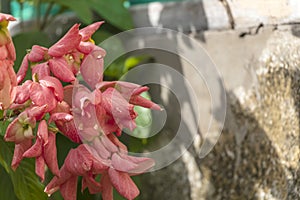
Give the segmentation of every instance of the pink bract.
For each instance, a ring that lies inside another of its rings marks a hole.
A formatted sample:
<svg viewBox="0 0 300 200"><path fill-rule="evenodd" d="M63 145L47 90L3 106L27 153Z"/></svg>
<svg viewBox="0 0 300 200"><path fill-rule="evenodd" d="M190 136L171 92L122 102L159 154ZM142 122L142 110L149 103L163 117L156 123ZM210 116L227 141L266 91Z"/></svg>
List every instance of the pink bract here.
<svg viewBox="0 0 300 200"><path fill-rule="evenodd" d="M135 157L128 155L127 147L118 139L125 127L133 131L136 126L135 120L138 114L133 110L135 105L153 109L160 110L159 106L151 101L140 96L143 92L147 91L148 87L121 81L108 82L103 80L105 50L95 45L91 37L104 22L96 22L82 29L76 24L57 42L49 49L35 44L24 58L17 74L12 70L15 58L15 50L7 28L8 22L14 20L12 16L0 13L0 109L5 110L10 109L13 115L4 137L6 141L15 143L14 155L10 166L15 170L24 158L35 158L35 173L40 177L41 181L45 181L45 170L46 165L54 176L45 188L45 192L50 195L59 190L65 200L76 200L78 176L82 176L81 190L88 189L91 194L102 193L102 200L113 200L113 187L127 199L135 199L140 193L131 176L143 173L150 169L154 164L153 160L149 158ZM56 134L62 134L79 146L70 150L61 168L58 167L57 155ZM87 85L80 84L75 76L80 75ZM30 70L32 76L32 80L23 81Z"/></svg>

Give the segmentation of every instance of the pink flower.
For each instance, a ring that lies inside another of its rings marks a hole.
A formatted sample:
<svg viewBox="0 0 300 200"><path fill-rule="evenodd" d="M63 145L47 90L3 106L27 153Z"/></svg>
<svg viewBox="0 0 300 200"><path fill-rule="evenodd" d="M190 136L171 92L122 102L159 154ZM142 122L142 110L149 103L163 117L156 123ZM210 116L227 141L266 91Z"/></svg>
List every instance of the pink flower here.
<svg viewBox="0 0 300 200"><path fill-rule="evenodd" d="M0 60L0 109L3 110L8 108L14 100L14 99L16 95L15 94L14 88L16 85L16 76L14 71L13 70L13 62L9 60ZM0 53L1 55L1 51Z"/></svg>
<svg viewBox="0 0 300 200"><path fill-rule="evenodd" d="M81 41L86 42L91 40L91 36L95 33L104 22L105 21L99 21L101 22L96 22L80 30L79 33L82 37Z"/></svg>
<svg viewBox="0 0 300 200"><path fill-rule="evenodd" d="M90 53L86 55L81 65L80 69L81 75L82 73L83 78L89 86L93 89L95 89L96 84L102 81L103 75L103 67L104 63L103 59L106 53L102 48L95 46Z"/></svg>
<svg viewBox="0 0 300 200"><path fill-rule="evenodd" d="M56 143L55 139L56 135L52 132L48 132L48 128L47 124L45 120L42 120L39 125L36 140L34 145L33 145L27 150L23 153L23 157L33 158L34 156L36 159L36 168L35 166L36 173L41 179L43 182L45 178L45 164L48 164L47 165L54 175L59 176L59 170L57 162L57 156Z"/></svg>
<svg viewBox="0 0 300 200"><path fill-rule="evenodd" d="M6 131L4 138L7 141L14 142L17 144L21 143L22 142L27 139L31 139L34 138L33 132L34 126L35 128L36 121L35 117L29 115L28 110L25 111L21 113L21 114L10 123Z"/></svg>
<svg viewBox="0 0 300 200"><path fill-rule="evenodd" d="M84 60L87 65L91 61L90 57L97 55L101 52L101 55L105 54L105 51L99 47L93 44L92 40L90 39L92 34L98 29L103 22L97 22L84 28L79 31L79 24L75 24L66 34L66 35L51 47L49 49L36 45L33 46L29 54L27 54L24 58L20 68L17 74L18 83L22 82L27 72L28 68L29 62L31 63L32 71L37 74L39 79L50 75L50 71L59 79L64 82L72 82L75 80L75 76L79 70L81 62L81 58L85 55L89 55ZM91 67L92 73L101 73L102 78L102 71L94 71ZM103 60L99 59L98 58L99 62L103 62ZM92 78L93 81L96 78Z"/></svg>
<svg viewBox="0 0 300 200"><path fill-rule="evenodd" d="M11 165L14 170L16 169L23 158L23 153L28 150L31 146L32 144L32 140L34 137L33 133L33 129L35 128L36 121L40 119L43 115L45 111L45 106L41 107L34 107L28 108L23 112L11 123L9 125L6 131L4 138L7 141L16 142L13 159Z"/></svg>
<svg viewBox="0 0 300 200"><path fill-rule="evenodd" d="M0 109L3 110L8 108L14 100L15 94L13 89L17 82L16 79L16 75L13 68L13 63L16 58L14 45L13 44L12 40L7 27L9 23L9 21L13 21L16 19L10 15L6 14L0 13Z"/></svg>
<svg viewBox="0 0 300 200"><path fill-rule="evenodd" d="M127 128L131 130L133 130L136 126L136 124L134 120L137 116L137 115L134 110L133 111L134 106L126 101L123 97L116 89L113 88L109 88L104 91L102 96L103 96L102 104L101 104L105 110L107 114L113 118L115 122L114 123L118 125L120 129Z"/></svg>
<svg viewBox="0 0 300 200"><path fill-rule="evenodd" d="M51 116L49 120L49 124L50 123L53 121L61 133L71 140L72 141L76 143L81 143L81 139L76 128L73 118L73 115L71 115L71 112L69 104L64 101L58 103L55 109L50 112Z"/></svg>
<svg viewBox="0 0 300 200"><path fill-rule="evenodd" d="M15 103L19 104L23 104L24 103L30 99L31 100L33 105L36 106L46 106L46 109L44 113L49 112L55 108L57 104L57 102L59 102L63 100L63 88L61 82L57 79L53 77L47 76L46 76L42 78L44 79L40 79L39 82L33 82L29 80L25 82L20 86L16 86L15 89L16 98L15 99Z"/></svg>
<svg viewBox="0 0 300 200"><path fill-rule="evenodd" d="M46 193L51 194L59 189L65 200L75 200L76 196L78 176L82 176L82 191L87 188L93 194L101 192L104 200L113 200L113 187L123 196L128 199L133 199L139 194L139 190L132 180L130 176L143 173L154 165L154 160L147 158L128 156L127 147L115 137L120 135L124 127L133 130L136 126L135 119L138 115L134 110L134 105L160 110L158 105L140 96L142 92L147 91L148 87L120 81L108 82L103 81L103 70L105 50L95 45L91 37L103 22L97 22L79 30L79 24L75 24L59 41L49 48L34 45L31 50L24 58L17 74L13 71L13 62L15 58L15 50L10 36L7 29L8 21L15 20L11 15L0 14L0 109L9 109L16 113L21 113L9 125L5 133L4 140L15 143L14 154L11 165L14 170L18 167L23 158L35 158L35 172L43 182L45 178L45 167L49 168L54 177L45 189ZM60 171L57 162L56 135L58 131L74 142L79 144L77 148L70 150ZM79 72L89 88L79 84L75 77ZM21 84L26 76L28 69L32 72L32 80L27 80ZM71 83L63 88L62 82ZM97 180L100 174L101 180Z"/></svg>
<svg viewBox="0 0 300 200"><path fill-rule="evenodd" d="M114 88L120 92L120 93L129 103L147 108L150 108L154 110L161 110L160 106L145 98L139 95L142 93L149 90L149 88L145 86L141 86L136 84L122 81L115 81L109 82L103 81L105 82L99 82L96 86L96 88L102 90L100 91L104 91L109 88Z"/></svg>
<svg viewBox="0 0 300 200"><path fill-rule="evenodd" d="M75 76L69 66L68 62L69 54L71 55L75 51L79 44L81 40L81 36L79 33L79 24L75 24L66 34L66 35L51 47L49 49L36 45L33 46L29 54L25 56L20 68L17 74L18 83L20 83L24 78L27 72L28 68L28 62L35 63L31 66L34 73L38 74L38 80L46 76L50 76L50 71L60 80L66 82L71 82L75 80Z"/></svg>
<svg viewBox="0 0 300 200"><path fill-rule="evenodd" d="M104 134L98 138L94 138L98 141L95 146L90 146L81 144L77 148L70 151L66 159L64 164L60 170L60 177L54 177L46 187L44 192L51 194L60 189L60 191L65 200L76 200L77 182L78 176L82 176L82 190L88 188L90 193L95 193L102 192L102 198L105 200L113 200L112 190L113 186L123 196L128 199L134 199L139 194L139 190L131 179L130 175L142 173L144 172L153 166L153 160L146 158L136 158L126 155L128 152L120 151ZM97 182L94 178L99 174L101 174L101 181ZM111 155L109 156L111 157L103 158L104 151ZM122 171L124 170L130 170L128 171ZM133 173L131 174L130 169Z"/></svg>
<svg viewBox="0 0 300 200"><path fill-rule="evenodd" d="M7 59L13 61L16 59L15 49L10 35L7 26L8 28L9 21L15 21L16 19L12 16L8 14L6 14L0 13L0 54L0 60L4 60Z"/></svg>
<svg viewBox="0 0 300 200"><path fill-rule="evenodd" d="M100 192L101 188L100 184L95 181L92 177L93 170L96 170L98 173L103 171L108 168L93 158L93 157L85 147L84 145L80 145L75 149L71 149L67 157L66 157L64 165L60 168L60 177L54 177L48 185L46 186L45 191L46 193L51 194L60 189L60 191L65 200L76 200L77 182L79 176L83 176L83 186L82 184L83 189L87 187L95 192Z"/></svg>

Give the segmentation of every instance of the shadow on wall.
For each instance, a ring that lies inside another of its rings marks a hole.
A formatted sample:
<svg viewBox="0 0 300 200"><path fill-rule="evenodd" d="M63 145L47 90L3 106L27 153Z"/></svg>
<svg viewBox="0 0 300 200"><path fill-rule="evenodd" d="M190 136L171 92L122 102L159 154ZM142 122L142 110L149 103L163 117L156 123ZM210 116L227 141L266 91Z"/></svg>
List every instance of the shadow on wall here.
<svg viewBox="0 0 300 200"><path fill-rule="evenodd" d="M214 193L204 198L207 199L260 199L264 197L268 199L271 197L278 199L286 199L288 191L287 181L284 169L281 165L280 160L272 143L264 131L259 125L254 116L244 111L238 103L232 107L231 105L232 114L227 115L228 120L233 121L238 128L228 129L228 128L224 130L217 144L212 152L207 157L203 159L201 168L210 170L210 174L204 174L204 176L208 176L213 187ZM237 102L237 100L231 99L231 102ZM241 140L237 139L241 136Z"/></svg>
<svg viewBox="0 0 300 200"><path fill-rule="evenodd" d="M161 152L156 162L157 165L163 163L164 168L142 176L141 199L188 199L192 196L191 191L190 180L196 173L200 174L199 151L192 144L195 137L199 137L199 122L200 124L199 115L203 118L209 118L209 116L202 116L197 109L202 106L210 106L210 93L205 94L208 96L201 96L202 90L207 90L206 86L212 84L215 88L219 88L223 87L222 80L210 75L216 75L211 72L213 63L203 49L199 55L195 49L197 47L184 37L178 38L173 35L165 37L160 37L149 33L140 38L136 37L131 41L127 41L127 48L130 49L137 44L143 44L140 49L130 53L134 55L146 54L155 58L156 64L158 63L163 67L157 69L155 64L146 66L154 70L141 71L138 77L135 73L133 79L128 74L126 79L132 81L135 77L146 82L151 83L151 78L161 81L158 85L150 84L152 100L162 105L167 113L167 119L163 128L157 135L152 138L148 139L149 143L147 152L151 152L159 150L168 145L168 151ZM211 92L220 99L218 104L215 104L216 109L212 109L213 114L217 115L225 105L224 92L220 89ZM187 164L180 157L186 149L195 163L193 171L187 167ZM165 65L183 76L187 79L178 78L167 70L163 70ZM188 60L188 58L182 58L182 48L178 47L183 44L185 53L191 56L192 60ZM201 75L196 76L199 71L194 68L201 67ZM214 145L207 141L207 148ZM208 100L204 105L201 98ZM184 68L182 62L189 63ZM222 122L222 116L218 119ZM197 67L192 65L197 63ZM197 108L193 107L196 103ZM193 85L192 89L189 84ZM156 119L154 118L154 125ZM197 93L196 95L191 93Z"/></svg>

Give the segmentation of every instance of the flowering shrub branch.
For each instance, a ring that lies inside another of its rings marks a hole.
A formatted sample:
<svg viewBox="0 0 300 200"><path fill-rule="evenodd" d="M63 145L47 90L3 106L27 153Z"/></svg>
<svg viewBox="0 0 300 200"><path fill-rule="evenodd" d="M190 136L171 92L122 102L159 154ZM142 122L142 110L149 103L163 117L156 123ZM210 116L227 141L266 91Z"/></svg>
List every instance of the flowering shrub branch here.
<svg viewBox="0 0 300 200"><path fill-rule="evenodd" d="M16 20L10 15L0 13L0 107L5 116L8 111L12 114L13 120L8 126L4 137L5 141L14 142L15 146L11 167L15 170L24 158L35 158L35 172L43 183L45 179L45 165L53 173L54 177L44 189L49 196L59 189L65 200L76 200L77 178L82 175L82 191L87 188L92 195L101 192L104 200L113 199L112 192L113 187L123 196L128 199L134 199L140 192L130 177L145 172L154 165L153 159L129 156L126 146L120 142L117 136L121 136L122 128L135 129L136 125L135 120L137 114L134 110L134 105L160 110L158 105L140 96L141 93L149 89L132 83L117 81L109 82L103 81L103 67L105 50L95 45L91 37L103 22L97 22L82 29L76 24L55 44L49 48L34 45L24 58L16 75L13 69L13 65L16 58L14 46L7 28L9 21ZM70 150L60 170L57 161L56 134L62 134L78 145L78 147ZM79 74L88 86L81 85L76 79ZM25 75L31 71L32 79L24 81Z"/></svg>

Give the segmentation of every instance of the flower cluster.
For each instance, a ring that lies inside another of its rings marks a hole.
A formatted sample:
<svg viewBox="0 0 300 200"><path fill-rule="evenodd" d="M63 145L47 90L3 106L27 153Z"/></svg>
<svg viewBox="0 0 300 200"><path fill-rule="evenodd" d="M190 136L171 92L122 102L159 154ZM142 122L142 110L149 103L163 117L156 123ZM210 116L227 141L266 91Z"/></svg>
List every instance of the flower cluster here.
<svg viewBox="0 0 300 200"><path fill-rule="evenodd" d="M16 170L23 158L35 158L35 171L43 182L45 178L45 165L55 176L46 187L45 192L50 195L59 189L65 200L75 200L76 196L78 176L82 176L82 191L86 188L93 194L101 192L103 199L113 199L112 192L113 187L123 196L128 199L134 199L140 192L129 176L145 172L154 165L153 159L129 156L125 145L120 142L117 137L121 134L123 127L132 130L136 127L135 120L137 114L134 110L134 105L160 110L158 105L140 96L141 93L149 89L132 83L117 81L109 82L103 81L103 59L106 53L103 49L95 45L90 36L100 27L103 22L97 22L80 30L77 23L70 29L62 39L49 48L34 45L24 58L17 74L12 70L15 54L13 43L7 29L8 21L15 20L12 16L0 13L0 105L2 110L11 110L17 114L6 130L4 140L16 143L11 167ZM60 169L57 163L56 133L61 133L74 142L78 143L78 147L69 151L63 165ZM80 76L88 86L84 86L77 81L76 76ZM32 79L24 81L25 75L31 71Z"/></svg>

